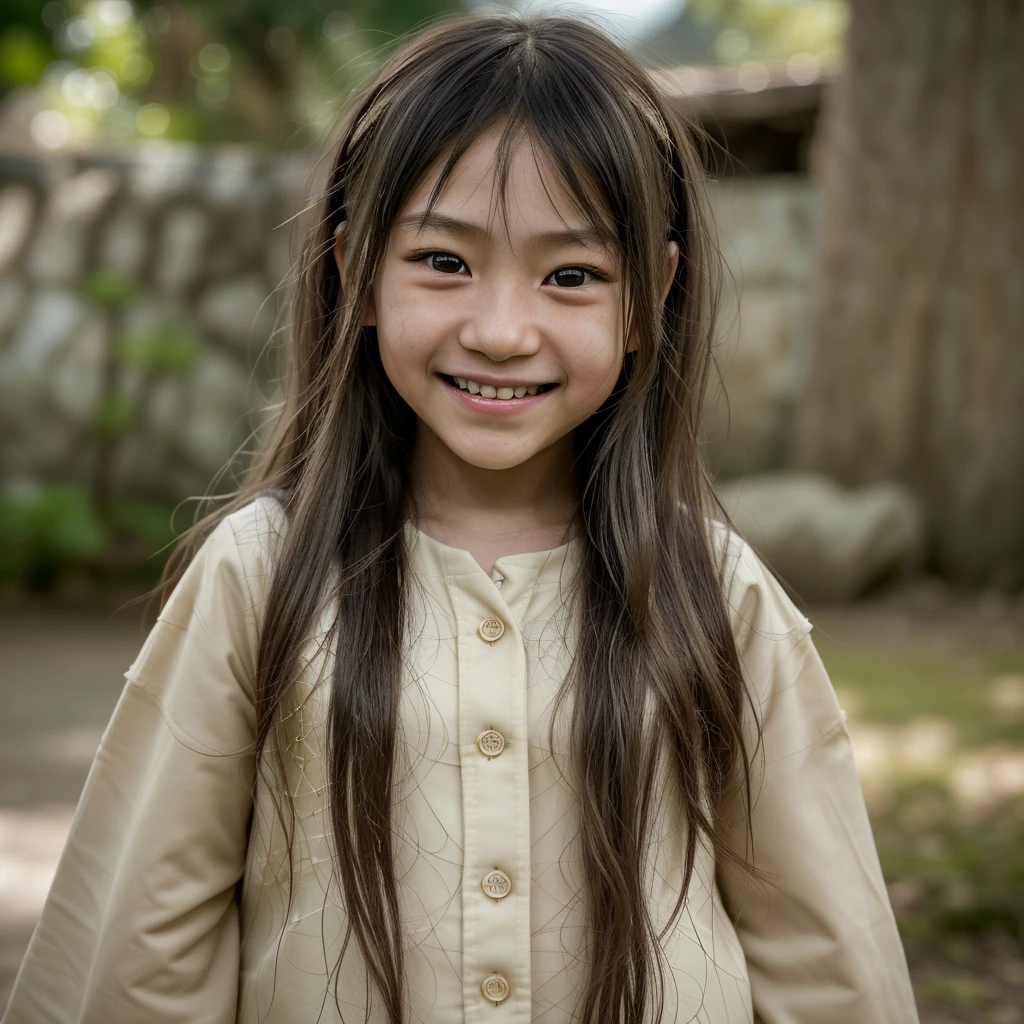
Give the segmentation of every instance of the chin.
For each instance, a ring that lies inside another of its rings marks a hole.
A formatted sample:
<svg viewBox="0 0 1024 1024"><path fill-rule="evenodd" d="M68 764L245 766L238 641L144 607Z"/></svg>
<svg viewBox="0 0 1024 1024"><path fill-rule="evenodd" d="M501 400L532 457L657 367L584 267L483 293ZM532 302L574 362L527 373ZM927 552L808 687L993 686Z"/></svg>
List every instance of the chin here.
<svg viewBox="0 0 1024 1024"><path fill-rule="evenodd" d="M520 465L528 460L533 453L528 451L521 452L514 454L496 452L492 454L460 449L460 447L448 446L450 451L467 464L479 469L495 471L510 469Z"/></svg>

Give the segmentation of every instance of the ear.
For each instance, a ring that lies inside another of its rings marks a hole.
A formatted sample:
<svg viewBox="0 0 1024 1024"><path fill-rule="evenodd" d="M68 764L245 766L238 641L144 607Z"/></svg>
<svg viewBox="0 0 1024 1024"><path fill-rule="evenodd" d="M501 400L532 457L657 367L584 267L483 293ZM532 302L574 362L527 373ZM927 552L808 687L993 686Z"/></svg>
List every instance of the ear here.
<svg viewBox="0 0 1024 1024"><path fill-rule="evenodd" d="M342 288L346 288L345 265L346 235L345 230L346 222L341 222L334 231L335 241L333 248L333 254L342 284ZM363 316L363 326L372 326L376 324L375 305L372 289L366 299Z"/></svg>
<svg viewBox="0 0 1024 1024"><path fill-rule="evenodd" d="M678 244L673 240L668 243L668 253L660 300L663 305L668 294L677 269L679 254ZM626 352L634 352L639 345L634 335L627 346Z"/></svg>
<svg viewBox="0 0 1024 1024"><path fill-rule="evenodd" d="M677 269L679 257L679 248L677 242L673 241L668 242L668 256L665 276L661 294L661 303L664 304L668 294Z"/></svg>

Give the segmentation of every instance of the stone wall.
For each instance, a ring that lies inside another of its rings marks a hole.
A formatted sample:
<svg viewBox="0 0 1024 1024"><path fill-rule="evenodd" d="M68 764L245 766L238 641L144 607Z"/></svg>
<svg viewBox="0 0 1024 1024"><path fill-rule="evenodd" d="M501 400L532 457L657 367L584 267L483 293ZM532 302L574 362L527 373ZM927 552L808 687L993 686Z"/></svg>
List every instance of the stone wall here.
<svg viewBox="0 0 1024 1024"><path fill-rule="evenodd" d="M718 324L717 363L721 379L712 372L704 432L711 471L725 479L783 467L790 441L793 412L808 370L812 349L812 303L810 278L815 248L818 219L818 194L812 178L795 174L725 179L711 190L720 245L725 259L725 286Z"/></svg>
<svg viewBox="0 0 1024 1024"><path fill-rule="evenodd" d="M309 166L301 161L272 159L243 151L210 152L179 146L143 152L130 161L68 162L0 157L0 479L82 479L89 474L101 391L116 374L116 390L136 412L117 454L117 490L138 495L175 498L205 491L214 473L255 425L248 413L266 402L270 368L262 355L278 314L279 285L290 268L289 220L297 208ZM170 324L192 356L169 368L115 357L111 339L157 339ZM120 311L82 295L82 285L102 270L138 285L139 294Z"/></svg>
<svg viewBox="0 0 1024 1024"><path fill-rule="evenodd" d="M280 291L297 244L290 220L308 192L311 166L309 158L260 156L247 151L162 146L119 161L36 159L0 155L0 486L27 480L86 480L97 435L97 405L103 393L118 392L132 420L117 449L117 489L124 494L175 499L206 491L215 473L258 422L253 413L273 398L272 370L263 355L278 319ZM729 268L742 294L738 318L734 296L726 302L719 356L730 405L720 395L711 402L707 430L712 466L725 477L780 465L790 416L809 351L807 281L815 220L814 192L805 177L772 177L721 182L712 191ZM168 322L194 346L192 358L158 366L115 357L114 339L156 337ZM139 294L120 311L81 292L99 270L138 284Z"/></svg>

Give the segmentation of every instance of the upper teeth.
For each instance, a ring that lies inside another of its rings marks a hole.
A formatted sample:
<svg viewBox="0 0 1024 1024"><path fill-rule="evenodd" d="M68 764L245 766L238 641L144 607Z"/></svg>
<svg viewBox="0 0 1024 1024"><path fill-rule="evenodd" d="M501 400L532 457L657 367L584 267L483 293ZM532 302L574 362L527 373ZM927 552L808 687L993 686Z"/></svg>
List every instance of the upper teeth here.
<svg viewBox="0 0 1024 1024"><path fill-rule="evenodd" d="M526 395L537 395L539 385L525 386L518 386L496 387L486 384L482 385L475 381L467 378L455 377L456 382L461 389L466 390L473 394L479 394L483 397L502 399L522 398Z"/></svg>

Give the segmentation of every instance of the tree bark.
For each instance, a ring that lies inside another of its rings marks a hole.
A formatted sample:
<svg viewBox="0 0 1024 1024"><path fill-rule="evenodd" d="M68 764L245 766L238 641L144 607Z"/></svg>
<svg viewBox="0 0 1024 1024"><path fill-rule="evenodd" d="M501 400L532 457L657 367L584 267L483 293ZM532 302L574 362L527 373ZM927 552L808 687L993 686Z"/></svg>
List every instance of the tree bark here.
<svg viewBox="0 0 1024 1024"><path fill-rule="evenodd" d="M851 486L885 479L903 481L920 497L929 521L929 568L964 582L1010 589L1024 586L1024 0L852 0L847 68L826 101L817 159L823 197L820 248L816 277L816 348L793 436L792 467L820 470Z"/></svg>

